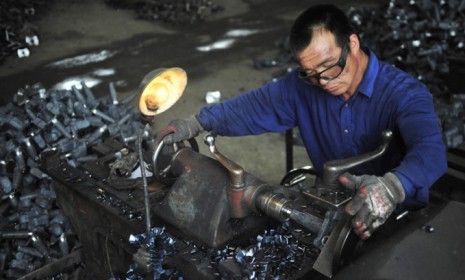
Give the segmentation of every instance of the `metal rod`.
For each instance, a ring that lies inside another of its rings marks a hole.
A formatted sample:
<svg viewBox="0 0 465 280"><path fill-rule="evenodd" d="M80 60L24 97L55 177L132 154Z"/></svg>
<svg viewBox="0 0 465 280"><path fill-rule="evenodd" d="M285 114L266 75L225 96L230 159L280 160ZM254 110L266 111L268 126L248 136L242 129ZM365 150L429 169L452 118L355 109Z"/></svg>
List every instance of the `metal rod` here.
<svg viewBox="0 0 465 280"><path fill-rule="evenodd" d="M293 131L292 129L288 129L285 133L285 141L286 161L286 173L287 173L293 169Z"/></svg>
<svg viewBox="0 0 465 280"><path fill-rule="evenodd" d="M157 165L157 160L159 155L161 151L163 146L164 146L164 143L163 138L159 143L155 150L155 151L152 158L153 172L153 173L156 177L158 175L156 167Z"/></svg>
<svg viewBox="0 0 465 280"><path fill-rule="evenodd" d="M148 193L147 186L147 182L145 166L145 162L143 158L142 149L142 145L143 135L139 135L137 144L139 157L139 163L143 182L144 196L145 215L146 217L146 230L147 236L149 236L151 227L150 210L149 198Z"/></svg>

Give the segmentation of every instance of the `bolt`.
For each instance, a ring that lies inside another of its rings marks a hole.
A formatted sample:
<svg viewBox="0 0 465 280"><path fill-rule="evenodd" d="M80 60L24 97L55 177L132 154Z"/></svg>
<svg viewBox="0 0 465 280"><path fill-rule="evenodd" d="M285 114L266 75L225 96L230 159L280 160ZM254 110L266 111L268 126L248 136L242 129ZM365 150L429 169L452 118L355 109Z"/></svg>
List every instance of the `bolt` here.
<svg viewBox="0 0 465 280"><path fill-rule="evenodd" d="M92 111L93 114L111 123L114 123L115 121L115 120L106 114L102 112L95 108Z"/></svg>
<svg viewBox="0 0 465 280"><path fill-rule="evenodd" d="M31 132L30 135L36 144L39 148L40 149L45 149L46 145L46 143L44 139L40 133L36 132Z"/></svg>
<svg viewBox="0 0 465 280"><path fill-rule="evenodd" d="M26 231L22 231L10 232L0 231L0 237L4 238L5 239L21 239L28 238L32 236L33 236L33 232Z"/></svg>
<svg viewBox="0 0 465 280"><path fill-rule="evenodd" d="M26 166L23 154L21 147L20 148L19 146L15 148L15 156L16 166L21 170L19 171L24 172L26 167Z"/></svg>
<svg viewBox="0 0 465 280"><path fill-rule="evenodd" d="M117 93L115 89L114 83L112 82L110 82L109 85L110 94L112 102L111 104L116 105L120 104L119 103L117 99Z"/></svg>
<svg viewBox="0 0 465 280"><path fill-rule="evenodd" d="M4 121L7 124L11 126L11 127L21 131L24 129L25 125L23 121L18 118L14 116L7 116Z"/></svg>
<svg viewBox="0 0 465 280"><path fill-rule="evenodd" d="M74 105L72 99L68 99L67 102L67 112L69 116L74 117L75 115L74 109Z"/></svg>
<svg viewBox="0 0 465 280"><path fill-rule="evenodd" d="M42 258L45 256L37 250L38 249L22 246L23 245L19 245L17 248L18 252L21 252L25 254L33 256L38 258Z"/></svg>
<svg viewBox="0 0 465 280"><path fill-rule="evenodd" d="M39 169L35 167L30 169L29 173L39 179L40 179L49 178L47 177L49 176L44 173Z"/></svg>
<svg viewBox="0 0 465 280"><path fill-rule="evenodd" d="M71 88L73 92L77 98L77 99L82 106L86 109L87 109L87 103L84 97L81 93L76 87L77 86L72 86L72 88Z"/></svg>
<svg viewBox="0 0 465 280"><path fill-rule="evenodd" d="M23 173L19 167L17 165L14 169L13 174L13 181L12 183L14 190L19 190L22 184Z"/></svg>
<svg viewBox="0 0 465 280"><path fill-rule="evenodd" d="M87 144L83 141L79 141L75 146L72 152L73 157L77 158L82 157L86 155L87 155Z"/></svg>
<svg viewBox="0 0 465 280"><path fill-rule="evenodd" d="M8 194L13 190L13 186L9 178L5 176L1 176L0 178L0 182L2 189L3 193Z"/></svg>
<svg viewBox="0 0 465 280"><path fill-rule="evenodd" d="M51 121L54 126L67 138L72 138L72 136L59 120L56 117L51 120Z"/></svg>
<svg viewBox="0 0 465 280"><path fill-rule="evenodd" d="M90 125L90 124L89 120L85 119L78 120L74 119L73 119L70 126L71 126L71 130L74 132L78 132L78 131L89 127Z"/></svg>
<svg viewBox="0 0 465 280"><path fill-rule="evenodd" d="M46 105L46 109L55 116L60 114L60 109L55 102L48 102Z"/></svg>
<svg viewBox="0 0 465 280"><path fill-rule="evenodd" d="M91 88L88 88L84 81L81 81L81 83L82 89L83 89L87 99L87 103L90 108L95 108L98 106L98 102L90 89Z"/></svg>
<svg viewBox="0 0 465 280"><path fill-rule="evenodd" d="M36 151L30 140L30 138L24 138L22 142L24 143L26 147L26 151L27 151L29 156L34 160L36 161L38 160L38 156Z"/></svg>
<svg viewBox="0 0 465 280"><path fill-rule="evenodd" d="M92 144L99 139L108 128L108 126L107 125L103 125L95 131L87 138L87 142L88 144Z"/></svg>
<svg viewBox="0 0 465 280"><path fill-rule="evenodd" d="M91 161L95 161L99 158L98 157L97 155L88 155L86 156L80 157L76 159L79 163Z"/></svg>
<svg viewBox="0 0 465 280"><path fill-rule="evenodd" d="M68 254L69 254L69 247L67 239L64 233L62 233L59 238L59 246L63 257L64 256Z"/></svg>
<svg viewBox="0 0 465 280"><path fill-rule="evenodd" d="M34 247L36 249L42 254L45 256L49 256L47 255L49 254L47 248L40 238L36 235L34 233L31 237L31 240Z"/></svg>

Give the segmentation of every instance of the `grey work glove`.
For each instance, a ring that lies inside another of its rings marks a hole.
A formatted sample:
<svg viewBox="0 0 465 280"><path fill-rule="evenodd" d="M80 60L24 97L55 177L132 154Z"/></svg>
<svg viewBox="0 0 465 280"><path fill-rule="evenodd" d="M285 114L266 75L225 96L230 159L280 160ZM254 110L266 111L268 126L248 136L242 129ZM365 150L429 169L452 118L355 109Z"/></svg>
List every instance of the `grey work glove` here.
<svg viewBox="0 0 465 280"><path fill-rule="evenodd" d="M168 129L175 132L168 135L164 138L164 144L171 144L185 140L195 137L205 129L201 125L197 119L195 115L185 119L178 119L171 121L169 125L163 129Z"/></svg>
<svg viewBox="0 0 465 280"><path fill-rule="evenodd" d="M403 202L405 198L405 192L400 181L397 176L390 172L381 177L370 175L355 176L347 173L339 177L340 183L344 186L357 192L352 199L346 204L345 211L350 215L355 216L352 221L355 233L362 239L366 239L370 237L373 231L385 222L394 210L397 204Z"/></svg>

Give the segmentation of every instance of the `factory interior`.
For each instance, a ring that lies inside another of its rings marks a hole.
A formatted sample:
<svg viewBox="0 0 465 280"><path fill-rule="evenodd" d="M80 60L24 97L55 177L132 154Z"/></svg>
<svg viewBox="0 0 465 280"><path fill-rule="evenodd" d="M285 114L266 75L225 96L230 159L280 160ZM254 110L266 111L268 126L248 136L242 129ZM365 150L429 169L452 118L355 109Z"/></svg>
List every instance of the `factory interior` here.
<svg viewBox="0 0 465 280"><path fill-rule="evenodd" d="M463 279L465 269L465 0L302 1L247 0L1 0L0 10L0 279L128 279ZM432 96L447 158L447 171L430 187L428 204L419 208L397 211L366 240L362 240L352 231L350 218L343 210L354 194L332 190L325 196L320 189L330 175L336 178L352 168L390 152L388 135L373 146L377 150L344 160L327 162L323 174L316 172L297 128L277 133L229 137L202 132L199 136L171 145L162 142L172 121L197 115L202 108L221 103L269 83L275 83L299 66L289 47L289 32L294 21L301 12L315 4L333 4L343 10L358 33L361 42L382 60L406 72L426 85ZM171 83L180 83L181 89L151 110L146 96L159 79L165 78ZM233 204L240 192L240 202Z"/></svg>

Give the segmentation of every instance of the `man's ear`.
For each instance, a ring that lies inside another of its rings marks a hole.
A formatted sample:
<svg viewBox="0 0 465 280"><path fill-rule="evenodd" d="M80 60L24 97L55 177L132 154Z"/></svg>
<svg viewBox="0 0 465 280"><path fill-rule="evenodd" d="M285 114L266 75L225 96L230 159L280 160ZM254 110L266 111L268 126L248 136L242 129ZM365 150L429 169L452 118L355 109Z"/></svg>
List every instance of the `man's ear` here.
<svg viewBox="0 0 465 280"><path fill-rule="evenodd" d="M350 51L353 53L358 53L361 47L359 38L357 34L354 33L349 36L349 41Z"/></svg>

